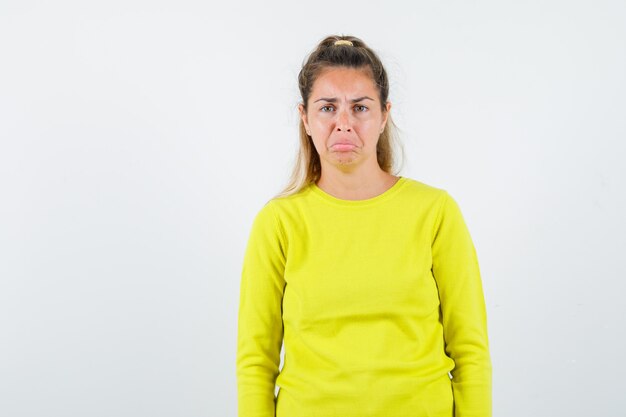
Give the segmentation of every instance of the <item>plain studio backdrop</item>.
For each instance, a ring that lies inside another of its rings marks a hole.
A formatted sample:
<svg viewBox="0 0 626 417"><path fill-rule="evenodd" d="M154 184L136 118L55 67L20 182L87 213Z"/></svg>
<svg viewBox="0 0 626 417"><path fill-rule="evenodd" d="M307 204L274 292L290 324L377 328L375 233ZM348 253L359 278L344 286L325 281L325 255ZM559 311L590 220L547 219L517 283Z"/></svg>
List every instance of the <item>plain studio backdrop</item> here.
<svg viewBox="0 0 626 417"><path fill-rule="evenodd" d="M401 174L446 190L459 202L478 252L487 306L494 375L494 417L623 417L625 330L625 274L626 4L622 1L545 1L292 2L126 1L88 2L3 0L0 13L0 415L10 417L182 417L237 416L235 358L240 276L244 250L254 215L286 183L296 150L298 89L296 77L305 56L327 34L350 34L360 37L379 53L390 74L392 114L400 129L406 158Z"/></svg>

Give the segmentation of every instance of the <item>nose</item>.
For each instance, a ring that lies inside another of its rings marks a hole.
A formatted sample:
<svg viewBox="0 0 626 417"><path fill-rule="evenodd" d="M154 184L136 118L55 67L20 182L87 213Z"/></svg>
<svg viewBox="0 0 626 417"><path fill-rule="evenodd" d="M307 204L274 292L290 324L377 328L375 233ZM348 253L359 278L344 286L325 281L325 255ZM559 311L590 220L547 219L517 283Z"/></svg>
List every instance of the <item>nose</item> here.
<svg viewBox="0 0 626 417"><path fill-rule="evenodd" d="M346 110L342 110L338 112L337 116L336 127L336 131L349 132L352 130L351 125L352 123L349 112Z"/></svg>

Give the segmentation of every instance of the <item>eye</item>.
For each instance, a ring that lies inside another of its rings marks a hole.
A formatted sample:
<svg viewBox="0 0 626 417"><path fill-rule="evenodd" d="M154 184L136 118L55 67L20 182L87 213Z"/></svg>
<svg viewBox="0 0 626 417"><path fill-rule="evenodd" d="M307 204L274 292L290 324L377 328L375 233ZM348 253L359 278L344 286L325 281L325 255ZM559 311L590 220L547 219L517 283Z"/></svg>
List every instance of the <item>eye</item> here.
<svg viewBox="0 0 626 417"><path fill-rule="evenodd" d="M364 112L368 110L368 108L364 105L357 105L354 107L355 111L360 112Z"/></svg>
<svg viewBox="0 0 626 417"><path fill-rule="evenodd" d="M323 112L328 112L334 110L333 106L327 105L323 106L322 106L320 110Z"/></svg>

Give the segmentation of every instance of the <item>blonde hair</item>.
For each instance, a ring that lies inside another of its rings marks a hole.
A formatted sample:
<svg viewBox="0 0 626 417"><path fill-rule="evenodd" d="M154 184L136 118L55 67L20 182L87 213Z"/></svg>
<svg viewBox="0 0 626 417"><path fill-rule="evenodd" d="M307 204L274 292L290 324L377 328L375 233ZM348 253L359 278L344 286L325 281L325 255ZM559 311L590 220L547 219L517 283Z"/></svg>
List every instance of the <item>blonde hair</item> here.
<svg viewBox="0 0 626 417"><path fill-rule="evenodd" d="M362 40L353 36L328 36L321 41L313 52L307 57L298 76L299 88L305 112L309 98L314 83L322 70L331 67L345 67L359 69L368 69L378 90L381 103L382 111L385 112L389 91L389 82L387 74L381 61L374 51L369 48ZM300 119L299 126L299 147L289 182L283 190L273 198L284 197L297 193L304 188L320 179L321 173L321 165L319 157L311 139L307 134L304 124ZM403 149L398 139L397 128L389 114L387 121L377 143L377 158L379 166L385 171L389 173L397 174L401 169L393 170L396 162L396 154L394 146L398 146L403 155Z"/></svg>

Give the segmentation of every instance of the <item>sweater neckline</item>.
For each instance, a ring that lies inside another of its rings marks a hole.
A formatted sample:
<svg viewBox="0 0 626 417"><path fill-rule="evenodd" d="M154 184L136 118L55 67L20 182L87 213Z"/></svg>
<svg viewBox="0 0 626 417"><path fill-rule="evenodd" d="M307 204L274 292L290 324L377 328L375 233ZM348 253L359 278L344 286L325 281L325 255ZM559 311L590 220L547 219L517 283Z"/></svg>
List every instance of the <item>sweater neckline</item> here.
<svg viewBox="0 0 626 417"><path fill-rule="evenodd" d="M367 199L353 200L342 199L331 195L324 191L315 183L311 183L311 189L314 194L328 202L346 207L359 207L379 203L387 200L397 193L400 188L406 183L406 177L399 176L398 180L389 188L379 195Z"/></svg>

